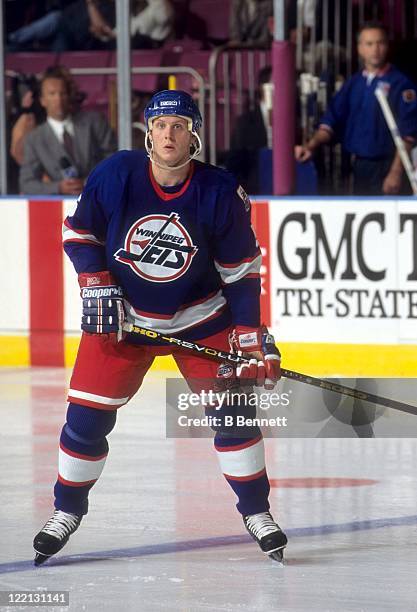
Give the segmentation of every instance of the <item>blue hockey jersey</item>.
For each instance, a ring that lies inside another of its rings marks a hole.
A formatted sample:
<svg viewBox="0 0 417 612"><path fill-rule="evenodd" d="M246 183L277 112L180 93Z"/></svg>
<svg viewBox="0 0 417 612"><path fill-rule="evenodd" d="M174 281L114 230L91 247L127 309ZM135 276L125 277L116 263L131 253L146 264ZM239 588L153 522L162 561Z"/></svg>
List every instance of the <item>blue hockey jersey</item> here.
<svg viewBox="0 0 417 612"><path fill-rule="evenodd" d="M250 223L250 200L231 174L221 169L195 161L191 163L187 180L178 188L162 188L155 181L149 160L140 151L121 151L99 164L89 176L75 212L65 220L63 229L64 247L78 273L110 270L116 281L123 289L128 321L147 328L178 335L187 340L195 340L214 334L232 324L258 327L260 323L259 299L261 254ZM147 342L141 336L139 340L130 340L142 343Z"/></svg>
<svg viewBox="0 0 417 612"><path fill-rule="evenodd" d="M381 70L372 78L364 71L360 71L351 77L331 100L327 110L321 120L320 127L333 131L346 150L360 157L377 159L382 158L391 158L395 152L395 145L374 92L381 85L387 93L388 100L397 122L400 135L404 138L414 141L417 136L417 94L415 85L394 66L388 64L385 68Z"/></svg>

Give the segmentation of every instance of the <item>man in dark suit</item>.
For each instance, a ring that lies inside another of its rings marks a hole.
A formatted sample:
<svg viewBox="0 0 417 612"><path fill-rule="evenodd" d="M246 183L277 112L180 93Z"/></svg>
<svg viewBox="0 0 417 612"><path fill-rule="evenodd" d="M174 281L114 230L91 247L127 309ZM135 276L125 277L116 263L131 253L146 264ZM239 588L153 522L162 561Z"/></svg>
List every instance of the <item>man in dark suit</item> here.
<svg viewBox="0 0 417 612"><path fill-rule="evenodd" d="M41 81L40 88L40 101L46 113L46 121L27 135L24 146L24 159L20 171L20 189L23 194L51 194L78 195L82 190L84 182L90 171L103 159L116 150L116 142L113 132L104 117L98 113L84 111L72 112L71 103L71 84L62 69L56 68L47 71Z"/></svg>
<svg viewBox="0 0 417 612"><path fill-rule="evenodd" d="M271 81L271 67L266 66L259 73L258 81L259 85L258 99L255 107L238 117L232 134L230 150L227 156L225 164L228 170L234 174L247 192L253 195L259 193L258 158L260 149L267 147L271 148L271 134L267 135L271 130L271 118L264 94L264 85Z"/></svg>

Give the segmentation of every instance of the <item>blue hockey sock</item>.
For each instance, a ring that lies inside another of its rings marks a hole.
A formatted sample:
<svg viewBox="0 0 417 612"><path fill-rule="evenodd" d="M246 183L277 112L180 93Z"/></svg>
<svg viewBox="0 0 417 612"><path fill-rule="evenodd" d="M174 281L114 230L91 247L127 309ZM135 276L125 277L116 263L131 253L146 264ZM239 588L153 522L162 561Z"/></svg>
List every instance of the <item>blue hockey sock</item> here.
<svg viewBox="0 0 417 612"><path fill-rule="evenodd" d="M58 479L54 487L55 501L55 507L63 511L81 515L88 512L88 493L99 477L104 467L108 452L108 444L105 436L113 429L116 421L116 411L104 411L70 403L67 412L67 421L62 430L60 438Z"/></svg>
<svg viewBox="0 0 417 612"><path fill-rule="evenodd" d="M238 498L237 509L244 516L268 511L270 506L268 500L270 486L265 466L264 449L262 434L260 434L253 438L233 438L225 437L220 433L216 433L214 444L222 471L226 479Z"/></svg>

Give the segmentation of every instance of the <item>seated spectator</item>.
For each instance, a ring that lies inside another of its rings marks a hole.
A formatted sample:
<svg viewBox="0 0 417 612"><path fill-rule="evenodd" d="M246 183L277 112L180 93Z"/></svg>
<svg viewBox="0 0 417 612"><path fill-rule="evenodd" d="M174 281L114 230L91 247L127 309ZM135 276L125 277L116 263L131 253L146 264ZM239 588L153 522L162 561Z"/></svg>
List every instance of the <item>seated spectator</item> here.
<svg viewBox="0 0 417 612"><path fill-rule="evenodd" d="M16 163L20 166L23 161L24 141L28 133L36 127L37 123L36 115L31 109L33 105L33 92L29 91L24 95L22 102L22 112L17 119L12 128L10 148L10 153Z"/></svg>
<svg viewBox="0 0 417 612"><path fill-rule="evenodd" d="M28 24L23 26L9 34L8 39L8 51L18 51L29 50L40 43L52 37L56 34L61 17L62 11L58 9L49 12Z"/></svg>
<svg viewBox="0 0 417 612"><path fill-rule="evenodd" d="M57 11L61 10L66 6L75 1L73 0L5 0L3 8L4 13L3 20L5 27L5 35L7 39L9 36L21 31L25 34L26 27L30 27L33 23L38 23L46 16Z"/></svg>
<svg viewBox="0 0 417 612"><path fill-rule="evenodd" d="M112 33L115 26L115 4L114 0L78 0L74 2L63 11L57 33L53 42L53 50L60 52L74 50L93 50L110 48L114 48L114 43Z"/></svg>
<svg viewBox="0 0 417 612"><path fill-rule="evenodd" d="M12 79L10 102L10 107L8 119L8 123L11 127L10 148L10 153L14 161L19 165L23 162L23 143L25 135L44 120L44 113L39 101L39 91L38 82L35 76L18 72Z"/></svg>
<svg viewBox="0 0 417 612"><path fill-rule="evenodd" d="M38 88L38 82L35 76L22 73L19 73L12 77L11 86L11 94L8 98L6 107L7 119L7 145L10 154L7 159L8 189L10 193L18 193L19 171L20 166L23 160L23 147L25 136L44 120L44 113L39 101Z"/></svg>
<svg viewBox="0 0 417 612"><path fill-rule="evenodd" d="M14 51L37 49L41 43L48 42L48 50L59 52L75 50L89 50L106 48L114 46L113 37L113 31L115 24L115 11L114 0L77 0L55 8L42 17L10 34L8 39L9 50Z"/></svg>
<svg viewBox="0 0 417 612"><path fill-rule="evenodd" d="M238 117L232 134L230 150L225 161L226 168L235 175L246 191L252 195L259 193L258 156L260 149L272 146L272 114L265 97L265 84L271 84L271 66L266 66L259 72L258 81L258 91L257 102L253 110L250 110Z"/></svg>
<svg viewBox="0 0 417 612"><path fill-rule="evenodd" d="M272 39L272 35L270 30L273 16L273 0L232 0L230 14L230 42L237 43L249 43L261 45L270 43Z"/></svg>
<svg viewBox="0 0 417 612"><path fill-rule="evenodd" d="M56 8L30 24L10 34L8 39L10 51L27 50L37 48L41 43L49 42L48 48L53 51L60 52L75 50L90 50L108 48L113 48L116 36L114 0L76 0L61 9ZM170 0L145 0L135 4L135 13L131 19L132 48L159 48L174 32L174 9Z"/></svg>
<svg viewBox="0 0 417 612"><path fill-rule="evenodd" d="M54 194L77 195L81 192L86 177L96 164L116 150L116 144L114 135L106 120L98 113L90 111L79 111L74 106L73 83L64 69L57 67L46 71L40 83L40 102L46 114L46 121L29 133L25 138L23 162L20 171L20 191L26 194Z"/></svg>
<svg viewBox="0 0 417 612"><path fill-rule="evenodd" d="M137 14L132 17L131 22L132 48L157 48L162 46L163 42L172 36L174 31L174 19L175 15L172 3L168 0L146 0L147 6Z"/></svg>
<svg viewBox="0 0 417 612"><path fill-rule="evenodd" d="M20 166L23 162L24 148L24 142L26 135L45 120L45 112L39 100L39 83L34 75L18 74L13 80L12 90L13 106L13 111L11 119L13 126L11 131L10 148L10 153L15 162ZM62 67L53 69L55 76L58 72L67 80L70 91L70 105L74 112L79 110L82 103L86 96L86 93L80 91L77 85L66 68Z"/></svg>

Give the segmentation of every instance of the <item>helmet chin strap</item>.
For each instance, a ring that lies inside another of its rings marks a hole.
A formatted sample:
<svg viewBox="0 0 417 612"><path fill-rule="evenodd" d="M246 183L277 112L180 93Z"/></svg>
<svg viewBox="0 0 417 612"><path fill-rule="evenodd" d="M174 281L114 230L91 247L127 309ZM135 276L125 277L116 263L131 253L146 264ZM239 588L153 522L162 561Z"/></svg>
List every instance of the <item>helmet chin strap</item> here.
<svg viewBox="0 0 417 612"><path fill-rule="evenodd" d="M202 143L200 138L197 132L191 131L192 135L196 138L197 142L194 152L190 155L189 159L178 165L174 166L169 166L161 162L157 161L154 157L153 142L150 137L150 133L148 129L145 138L145 148L147 152L148 156L152 163L153 163L163 170L169 170L169 171L181 169L188 164L199 155L202 149Z"/></svg>

